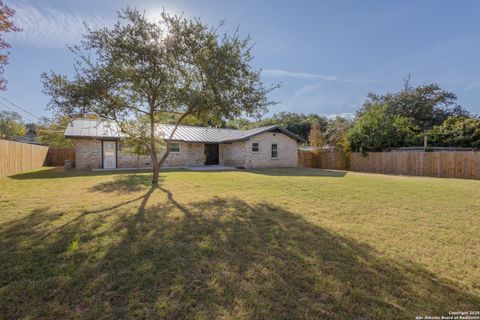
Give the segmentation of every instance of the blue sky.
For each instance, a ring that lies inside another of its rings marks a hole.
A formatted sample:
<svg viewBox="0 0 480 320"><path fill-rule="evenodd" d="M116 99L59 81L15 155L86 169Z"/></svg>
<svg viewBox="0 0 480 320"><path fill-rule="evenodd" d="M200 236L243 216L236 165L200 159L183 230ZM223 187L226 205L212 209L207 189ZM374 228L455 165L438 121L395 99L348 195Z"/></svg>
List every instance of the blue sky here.
<svg viewBox="0 0 480 320"><path fill-rule="evenodd" d="M146 10L146 14L153 17L164 8L171 13L183 13L188 17L200 17L209 24L215 25L222 19L226 20L228 31L239 26L242 34L250 34L256 44L254 50L254 67L263 69L263 79L266 84L282 82L282 87L271 94L270 98L280 103L271 108L270 112L289 111L327 115L352 115L364 100L368 92L399 91L406 76L410 72L413 85L434 82L456 93L459 103L475 114L480 114L480 1L300 1L201 1L197 0L159 1L119 1L99 0L68 1L64 0L12 1L6 0L7 4L17 10L15 20L24 30L20 33L6 36L12 47L6 75L9 82L7 91L0 94L38 116L51 115L46 109L49 98L41 93L40 73L51 70L69 75L72 71L72 57L64 44L75 44L80 38L84 21L91 26L109 25L116 17L116 10L127 5ZM32 120L36 120L30 115L21 113ZM0 103L0 110L6 108Z"/></svg>

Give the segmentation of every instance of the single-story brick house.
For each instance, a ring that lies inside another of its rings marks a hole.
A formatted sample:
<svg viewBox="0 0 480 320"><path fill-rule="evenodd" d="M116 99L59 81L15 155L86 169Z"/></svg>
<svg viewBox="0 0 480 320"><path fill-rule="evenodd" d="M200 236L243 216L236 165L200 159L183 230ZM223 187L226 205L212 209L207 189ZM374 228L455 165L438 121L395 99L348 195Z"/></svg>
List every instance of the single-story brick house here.
<svg viewBox="0 0 480 320"><path fill-rule="evenodd" d="M189 126L179 126L172 139L168 141L170 145L170 153L164 164L164 167L180 167L214 165L251 168L272 167L296 167L298 163L298 143L305 141L301 138L278 125L272 125L248 130L222 129L218 128ZM71 122L65 131L65 137L74 139L76 163L77 169L102 169L145 167L151 167L151 161L149 156L138 156L130 154L124 151L123 135L115 123L92 120L82 119ZM174 126L161 124L158 128L159 135L169 138Z"/></svg>

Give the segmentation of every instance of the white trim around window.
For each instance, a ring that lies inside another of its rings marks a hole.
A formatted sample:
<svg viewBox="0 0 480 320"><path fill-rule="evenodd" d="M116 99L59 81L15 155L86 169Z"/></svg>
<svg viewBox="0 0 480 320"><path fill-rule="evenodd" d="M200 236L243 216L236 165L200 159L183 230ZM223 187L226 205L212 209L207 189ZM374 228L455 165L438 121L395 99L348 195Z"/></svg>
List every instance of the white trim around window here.
<svg viewBox="0 0 480 320"><path fill-rule="evenodd" d="M273 143L272 145L271 143L271 158L274 159L278 159L278 145L277 143Z"/></svg>
<svg viewBox="0 0 480 320"><path fill-rule="evenodd" d="M257 153L260 152L260 146L258 142L253 142L251 146L251 150L253 153Z"/></svg>
<svg viewBox="0 0 480 320"><path fill-rule="evenodd" d="M169 152L172 153L179 153L181 150L181 143L179 142L170 142L169 145Z"/></svg>

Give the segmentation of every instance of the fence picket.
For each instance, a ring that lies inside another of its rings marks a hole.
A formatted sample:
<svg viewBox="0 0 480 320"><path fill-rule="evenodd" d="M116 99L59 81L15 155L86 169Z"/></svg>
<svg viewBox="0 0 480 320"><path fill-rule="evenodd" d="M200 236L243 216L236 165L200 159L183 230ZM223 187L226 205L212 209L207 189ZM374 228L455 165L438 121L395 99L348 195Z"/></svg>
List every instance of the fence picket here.
<svg viewBox="0 0 480 320"><path fill-rule="evenodd" d="M0 139L0 177L8 176L20 173L26 171L42 167L43 165L54 166L63 166L66 160L75 160L75 152L73 148L51 148L44 146L22 143L14 141Z"/></svg>
<svg viewBox="0 0 480 320"><path fill-rule="evenodd" d="M365 156L360 153L352 153L350 157L350 171L392 174L424 176L472 179L480 179L480 152L468 151L448 151L434 152L410 151L408 152L373 152L369 153ZM342 161L342 155L340 152L328 151L323 151L317 154L311 151L299 150L299 166L328 169L343 170L347 169Z"/></svg>
<svg viewBox="0 0 480 320"><path fill-rule="evenodd" d="M12 175L41 167L45 164L46 157L48 151L48 147L5 140L0 140L0 177Z"/></svg>

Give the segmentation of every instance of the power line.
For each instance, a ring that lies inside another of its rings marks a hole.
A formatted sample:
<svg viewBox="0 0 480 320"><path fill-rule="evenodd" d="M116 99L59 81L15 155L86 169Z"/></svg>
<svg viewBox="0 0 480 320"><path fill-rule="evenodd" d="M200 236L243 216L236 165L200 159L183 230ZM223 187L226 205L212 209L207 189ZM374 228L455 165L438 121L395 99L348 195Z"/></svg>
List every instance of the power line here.
<svg viewBox="0 0 480 320"><path fill-rule="evenodd" d="M1 102L0 101L0 106L4 106L2 107L6 108L11 111L16 112L16 110ZM30 118L24 115L19 115L23 118L29 121L30 122L35 123L35 120L33 120Z"/></svg>
<svg viewBox="0 0 480 320"><path fill-rule="evenodd" d="M40 117L36 116L36 115L21 107L9 100L1 96L0 97L0 98L4 100L20 110L34 117L39 120L40 120Z"/></svg>
<svg viewBox="0 0 480 320"><path fill-rule="evenodd" d="M0 105L14 112L16 112L15 110L7 105L3 104L5 103L0 102ZM30 118L25 116L26 115L20 115L24 118L30 122L34 123L37 121L35 121Z"/></svg>

